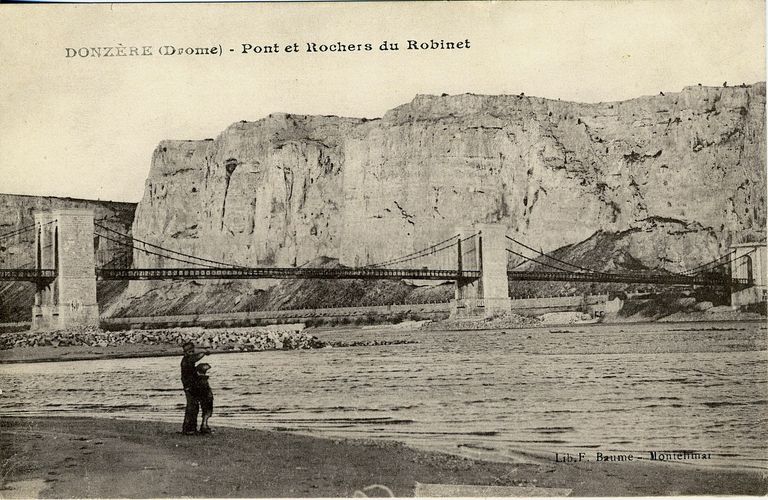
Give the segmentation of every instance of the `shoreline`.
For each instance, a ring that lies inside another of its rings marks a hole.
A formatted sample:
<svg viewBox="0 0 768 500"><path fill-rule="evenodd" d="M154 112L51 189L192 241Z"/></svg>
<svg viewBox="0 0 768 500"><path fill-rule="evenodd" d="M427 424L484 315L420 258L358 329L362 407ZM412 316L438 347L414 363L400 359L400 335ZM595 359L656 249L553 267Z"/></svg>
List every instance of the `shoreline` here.
<svg viewBox="0 0 768 500"><path fill-rule="evenodd" d="M0 350L0 364L15 364L122 359L181 356L181 346L173 344L129 344L103 347L95 346L43 346L16 348ZM622 322L576 323L527 325L486 328L469 330L461 329L444 331L464 331L469 332L503 330L532 330L574 328L589 328L655 325L668 328L674 325L708 323L745 323L750 324L759 323L766 324L765 319L743 319L741 320L712 320L663 322L653 321L628 323ZM398 325L383 324L366 328L345 326L304 329L302 332L310 335L321 334L332 334L343 335L345 331L358 331L369 330L373 333L379 329L389 332L399 332ZM210 350L210 354L235 354L245 352L266 352L283 351L279 349L266 349L258 351ZM401 330L405 334L412 334L414 330ZM441 330L422 330L426 333L442 331ZM355 346L331 346L335 349Z"/></svg>
<svg viewBox="0 0 768 500"><path fill-rule="evenodd" d="M768 322L768 316L761 316L756 313L733 311L731 318L720 315L707 316L707 311L679 311L668 315L659 317L621 316L614 313L606 317L591 320L560 323L538 323L509 325L509 328L540 328L600 324L608 325L631 324L725 322ZM151 331L156 330L186 328L221 329L228 328L260 328L286 325L285 321L265 324L229 324L239 318L223 319L219 322L206 321L197 314L179 316L133 317L102 318L100 328L106 331L117 332L134 329ZM400 323L381 322L369 324L352 324L312 325L306 327L318 330L335 329L346 329L351 327L370 328L392 326ZM32 321L0 323L0 334L28 331ZM289 324L304 324L308 318L297 316L279 319L287 320ZM414 306L427 305L431 306L442 303L414 304ZM138 324L137 328L129 328L132 323ZM186 321L178 322L179 317L184 317ZM228 316L231 313L213 313ZM431 320L440 323L448 320ZM394 306L371 306L385 308ZM483 318L477 318L480 322ZM114 326L125 326L120 328Z"/></svg>
<svg viewBox="0 0 768 500"><path fill-rule="evenodd" d="M725 469L685 463L620 462L610 463L591 462L563 463L521 451L522 461L514 463L493 462L410 447L395 441L330 438L280 431L217 427L212 436L184 436L178 433L180 423L80 417L7 417L0 420L0 461L4 478L0 496L93 497L308 497L349 497L374 484L384 485L397 496L411 496L419 492L417 484L435 484L454 492L449 485L473 485L469 491L531 496L681 495L716 494L764 495L768 492L768 480L763 469Z"/></svg>

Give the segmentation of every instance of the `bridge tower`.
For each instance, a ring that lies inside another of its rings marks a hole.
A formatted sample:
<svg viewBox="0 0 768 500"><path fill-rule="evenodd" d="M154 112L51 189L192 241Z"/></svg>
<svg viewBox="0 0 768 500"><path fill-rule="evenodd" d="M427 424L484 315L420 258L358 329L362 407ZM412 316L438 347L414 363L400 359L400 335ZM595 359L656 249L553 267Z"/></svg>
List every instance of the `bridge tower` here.
<svg viewBox="0 0 768 500"><path fill-rule="evenodd" d="M730 271L732 278L748 280L754 284L749 287L731 287L731 306L736 307L768 301L768 261L765 242L756 242L754 243L744 243L731 245L732 252L734 252L730 265Z"/></svg>
<svg viewBox="0 0 768 500"><path fill-rule="evenodd" d="M54 269L57 277L50 283L38 282L32 316L32 330L55 329L77 326L99 326L99 312L96 296L96 283L93 232L94 232L94 216L92 211L79 209L60 209L50 212L40 212L35 214L36 238L35 248L37 269Z"/></svg>
<svg viewBox="0 0 768 500"><path fill-rule="evenodd" d="M473 227L462 226L457 228L459 239L457 249L458 269L465 271L480 271L480 278L457 279L455 293L455 297L451 317L470 317L483 316L488 317L511 311L507 272L506 227L499 224L480 224Z"/></svg>

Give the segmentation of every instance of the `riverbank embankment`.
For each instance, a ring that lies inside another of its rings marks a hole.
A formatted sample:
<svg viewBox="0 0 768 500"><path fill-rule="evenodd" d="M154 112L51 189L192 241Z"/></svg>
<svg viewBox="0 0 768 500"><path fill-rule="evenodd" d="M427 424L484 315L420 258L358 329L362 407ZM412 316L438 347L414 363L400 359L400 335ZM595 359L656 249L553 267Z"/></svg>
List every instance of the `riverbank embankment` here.
<svg viewBox="0 0 768 500"><path fill-rule="evenodd" d="M350 497L363 491L371 495L387 491L371 485L383 485L396 496L413 496L423 484L472 485L463 492L480 491L489 486L497 488L486 491L533 496L678 495L721 494L764 495L768 490L768 482L760 470L725 470L694 465L648 462L594 462L563 463L535 457L513 464L482 461L447 454L416 450L394 442L318 438L290 433L218 427L211 436L183 436L174 424L157 422L59 417L55 418L4 418L0 423L0 459L2 466L0 493L3 498L22 497L86 498L245 497Z"/></svg>
<svg viewBox="0 0 768 500"><path fill-rule="evenodd" d="M182 342L191 341L209 353L229 353L263 351L385 345L418 343L419 332L477 331L556 328L561 327L603 327L609 329L612 325L643 324L639 321L626 322L596 321L579 312L564 312L545 315L546 321L512 313L490 318L461 318L438 321L405 321L393 324L361 326L341 326L305 329L305 324L287 324L263 326L217 328L187 327L109 331L88 327L63 330L10 332L0 333L0 363L15 363L173 356L180 356ZM657 325L711 323L765 323L765 317L754 313L737 312L729 315L703 314L681 317L687 321L652 321L644 323ZM402 338L394 338L390 335L382 337L381 332L402 333Z"/></svg>
<svg viewBox="0 0 768 500"><path fill-rule="evenodd" d="M304 330L304 324L287 324L262 327L221 328L208 329L200 327L142 330L106 331L93 327L82 327L58 330L0 333L0 363L15 363L148 357L179 356L184 343L190 341L204 351L212 354L325 348L332 347L370 346L414 343L414 340L391 339L369 339L324 341Z"/></svg>

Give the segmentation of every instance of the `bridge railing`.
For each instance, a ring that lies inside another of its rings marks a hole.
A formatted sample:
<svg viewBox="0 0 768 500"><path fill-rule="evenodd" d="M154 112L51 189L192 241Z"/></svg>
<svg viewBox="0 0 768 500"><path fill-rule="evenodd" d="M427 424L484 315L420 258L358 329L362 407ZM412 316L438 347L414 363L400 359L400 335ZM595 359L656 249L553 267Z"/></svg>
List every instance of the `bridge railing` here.
<svg viewBox="0 0 768 500"><path fill-rule="evenodd" d="M728 284L751 285L754 283L747 279L731 278L727 276L686 276L675 274L639 274L568 272L528 271L508 271L508 277L515 280L524 281L561 281L584 282L630 283L667 284L698 285Z"/></svg>
<svg viewBox="0 0 768 500"><path fill-rule="evenodd" d="M185 268L115 269L101 268L96 270L97 277L104 280L151 280L174 279L274 279L289 278L318 279L408 279L441 280L475 279L480 277L480 271L435 270L423 269L342 268L245 268L241 269L221 268ZM696 285L730 285L749 286L754 285L754 281L744 278L705 276L610 274L510 271L507 274L510 279L521 281L561 281L584 282L634 283ZM56 269L21 268L19 269L0 269L0 281L29 281L33 282L50 281L56 278Z"/></svg>
<svg viewBox="0 0 768 500"><path fill-rule="evenodd" d="M373 268L279 268L150 268L128 269L97 269L97 277L106 280L137 280L176 279L251 279L268 278L273 279L292 278L353 279L414 279L437 280L453 280L465 278L480 278L480 271L463 271L439 269L395 269Z"/></svg>
<svg viewBox="0 0 768 500"><path fill-rule="evenodd" d="M33 269L23 268L21 269L0 269L0 281L20 281L43 282L55 280L57 273L55 269Z"/></svg>

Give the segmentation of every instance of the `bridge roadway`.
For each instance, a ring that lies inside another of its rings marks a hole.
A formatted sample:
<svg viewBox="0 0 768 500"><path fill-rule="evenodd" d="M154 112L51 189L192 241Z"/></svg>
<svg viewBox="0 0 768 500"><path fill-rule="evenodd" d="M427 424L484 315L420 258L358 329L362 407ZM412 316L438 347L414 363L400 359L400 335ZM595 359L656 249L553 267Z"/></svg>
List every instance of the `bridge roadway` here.
<svg viewBox="0 0 768 500"><path fill-rule="evenodd" d="M645 274L611 273L565 272L531 271L507 271L508 277L516 281L552 281L585 282L626 283L694 285L711 286L748 285L754 284L746 279L734 279L726 277L698 276L690 276L674 274Z"/></svg>
<svg viewBox="0 0 768 500"><path fill-rule="evenodd" d="M330 279L405 279L438 280L477 279L481 275L480 271L470 271L419 269L354 268L291 268L268 267L264 268L166 268L110 269L97 269L97 276L104 280L147 280L170 279L259 279L263 278L280 279L300 278L307 279L311 278Z"/></svg>
<svg viewBox="0 0 768 500"><path fill-rule="evenodd" d="M18 269L0 269L0 281L20 281L43 282L52 282L56 277L57 273L55 269L39 269L22 268Z"/></svg>
<svg viewBox="0 0 768 500"><path fill-rule="evenodd" d="M96 269L96 276L103 280L151 280L174 279L285 279L297 278L310 279L411 279L444 281L448 280L467 279L471 280L480 278L482 272L474 270L396 269L374 268L270 268L176 268ZM749 280L707 276L686 276L674 274L633 274L570 272L526 271L507 271L509 278L521 281L558 281L581 282L672 284L710 286L743 286L753 284ZM56 269L0 269L0 281L26 281L46 283L54 280L56 276Z"/></svg>

